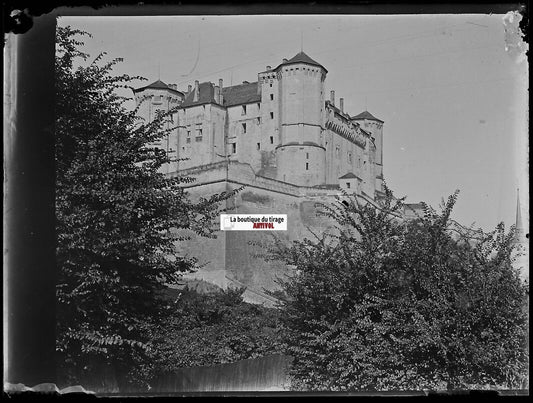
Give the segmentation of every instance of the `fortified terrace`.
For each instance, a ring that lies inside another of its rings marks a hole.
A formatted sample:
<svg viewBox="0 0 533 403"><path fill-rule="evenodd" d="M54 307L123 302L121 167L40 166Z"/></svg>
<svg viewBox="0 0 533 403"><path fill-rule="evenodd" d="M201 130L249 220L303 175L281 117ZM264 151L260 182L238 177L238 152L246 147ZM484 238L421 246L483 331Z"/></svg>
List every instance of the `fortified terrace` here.
<svg viewBox="0 0 533 403"><path fill-rule="evenodd" d="M331 226L331 222L316 216L317 202L331 202L342 190L356 195L361 201L373 203L383 195L383 121L367 111L354 115L345 111L343 97L336 101L334 90L325 95L326 68L302 51L290 59L283 59L277 67L266 66L265 70L257 73L257 81L224 87L222 78L217 83L196 81L181 92L175 84L166 84L159 80L149 85L134 90L139 116L150 122L159 111L177 110L166 123L169 134L153 145L166 151L173 161L161 168L166 175L195 177L195 181L187 185L191 197L197 198L245 187L226 203L232 213L267 214L288 214L288 230L274 233L287 241L312 236L308 229L321 233ZM246 287L245 301L272 305L274 300L263 292L277 288L276 278L287 273L288 268L277 262L267 262L255 256L262 251L248 243L266 241L268 234L257 231L218 231L216 239L194 238L178 245L179 252L196 256L204 267L190 276L223 287Z"/></svg>

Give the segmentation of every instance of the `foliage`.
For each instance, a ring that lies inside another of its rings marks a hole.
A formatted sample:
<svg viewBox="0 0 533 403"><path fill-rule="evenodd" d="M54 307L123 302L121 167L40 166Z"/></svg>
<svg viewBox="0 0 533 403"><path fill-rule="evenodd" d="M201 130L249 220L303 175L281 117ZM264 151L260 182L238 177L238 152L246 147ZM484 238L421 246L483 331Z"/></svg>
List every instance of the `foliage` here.
<svg viewBox="0 0 533 403"><path fill-rule="evenodd" d="M294 357L291 373L293 388L307 390L397 390L474 388L489 385L516 388L523 387L528 357L526 349L527 314L524 309L527 287L520 280L517 270L512 268L513 229L507 233L502 223L491 233L475 232L465 229L449 218L459 193L450 196L439 213L426 204L423 217L413 220L402 220L403 200L396 200L388 189L381 205L361 204L355 196L341 196L333 206L323 205L322 214L336 223L336 232L285 245L278 240L271 249L272 256L282 256L286 263L295 267L295 275L281 282L284 292L282 298L282 323L285 330L286 353Z"/></svg>
<svg viewBox="0 0 533 403"><path fill-rule="evenodd" d="M169 159L165 151L148 146L168 133L166 122L173 112L161 113L151 122L145 122L136 117L136 111L127 111L124 105L127 98L117 95L119 89L130 88L130 82L143 78L125 75L113 76L112 69L121 59L103 63L104 53L100 54L89 64L83 62L89 57L78 49L84 44L77 37L91 35L82 31L59 27L57 33L56 78L56 212L57 216L58 310L57 350L62 354L60 360L74 377L69 382L76 382L80 376L98 370L98 364L107 363L127 368L131 356L144 356L148 347L149 329L169 314L170 308L160 295L166 284L175 282L181 273L195 269L196 260L175 255L175 243L186 238L185 230L210 237L212 220L218 213L218 202L228 196L223 194L192 203L182 187L192 179L166 177L158 171Z"/></svg>
<svg viewBox="0 0 533 403"><path fill-rule="evenodd" d="M247 303L242 300L243 289L231 289L205 294L201 294L193 290L185 289L181 291L175 290L167 290L168 302L172 307L172 314L159 326L152 328L150 358L137 368L137 378L146 382L166 373L170 373L179 368L213 365L232 362L281 352L278 333L279 313L277 309Z"/></svg>

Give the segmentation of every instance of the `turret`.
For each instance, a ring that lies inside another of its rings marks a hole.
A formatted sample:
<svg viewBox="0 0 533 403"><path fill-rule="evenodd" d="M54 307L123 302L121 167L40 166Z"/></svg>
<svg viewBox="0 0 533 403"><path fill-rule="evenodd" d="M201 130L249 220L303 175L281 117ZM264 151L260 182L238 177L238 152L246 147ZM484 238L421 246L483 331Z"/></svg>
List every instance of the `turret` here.
<svg viewBox="0 0 533 403"><path fill-rule="evenodd" d="M158 111L166 112L180 105L184 101L185 94L177 90L177 86L174 84L167 85L159 79L149 85L133 90L138 109L137 115L143 118L146 123L153 121L156 116ZM172 159L176 159L177 155L177 132L173 131L170 134L149 145L164 149ZM169 163L161 168L161 172L167 173L172 172L177 169L176 163ZM169 118L165 124L165 130L177 125L178 123Z"/></svg>
<svg viewBox="0 0 533 403"><path fill-rule="evenodd" d="M285 59L275 70L279 81L279 144L276 148L277 167L279 172L278 179L301 186L310 186L325 184L325 149L322 145L321 133L324 98L324 81L326 77L327 71L323 66L309 57L303 51L289 60Z"/></svg>
<svg viewBox="0 0 533 403"><path fill-rule="evenodd" d="M365 111L351 118L352 121L358 123L360 127L371 134L374 139L375 149L374 165L375 175L375 189L382 192L384 191L383 186L383 126L384 122L377 118L367 111Z"/></svg>

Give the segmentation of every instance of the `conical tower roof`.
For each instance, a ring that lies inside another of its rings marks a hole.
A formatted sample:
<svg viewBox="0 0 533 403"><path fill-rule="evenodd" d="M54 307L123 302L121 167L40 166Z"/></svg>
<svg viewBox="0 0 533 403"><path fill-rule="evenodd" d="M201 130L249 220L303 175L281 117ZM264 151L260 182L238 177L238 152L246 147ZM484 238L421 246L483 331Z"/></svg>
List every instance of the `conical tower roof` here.
<svg viewBox="0 0 533 403"><path fill-rule="evenodd" d="M362 120L364 119L377 121L383 123L385 122L373 116L370 112L366 111L363 112L355 116L351 117L352 120Z"/></svg>
<svg viewBox="0 0 533 403"><path fill-rule="evenodd" d="M167 90L179 93L183 95L181 92L171 87L163 82L159 79L146 86L136 89L134 89L134 92L138 92L142 91L146 89L160 89Z"/></svg>
<svg viewBox="0 0 533 403"><path fill-rule="evenodd" d="M327 69L322 65L314 60L305 53L305 52L302 51L300 52L290 59L281 63L276 69L282 66L287 65L299 63L303 63L320 67L326 71L327 74Z"/></svg>

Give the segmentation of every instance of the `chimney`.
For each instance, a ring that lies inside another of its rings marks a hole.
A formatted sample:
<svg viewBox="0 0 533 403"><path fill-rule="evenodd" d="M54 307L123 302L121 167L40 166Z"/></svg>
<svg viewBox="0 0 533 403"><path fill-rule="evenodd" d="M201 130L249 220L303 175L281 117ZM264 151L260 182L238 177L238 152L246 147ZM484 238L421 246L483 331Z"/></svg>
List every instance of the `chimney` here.
<svg viewBox="0 0 533 403"><path fill-rule="evenodd" d="M266 70L268 71L271 70L271 66L267 65L269 66L266 66Z"/></svg>
<svg viewBox="0 0 533 403"><path fill-rule="evenodd" d="M176 90L177 90L177 84L169 84L168 86L173 89Z"/></svg>
<svg viewBox="0 0 533 403"><path fill-rule="evenodd" d="M339 100L340 104L340 109L343 114L344 112L344 98L340 98Z"/></svg>
<svg viewBox="0 0 533 403"><path fill-rule="evenodd" d="M219 103L220 97L220 91L219 86L214 86L214 99L216 103Z"/></svg>
<svg viewBox="0 0 533 403"><path fill-rule="evenodd" d="M223 90L223 79L219 79L219 100L218 100L220 105L224 104L223 103L223 98L222 94Z"/></svg>
<svg viewBox="0 0 533 403"><path fill-rule="evenodd" d="M199 82L197 79L195 82L195 90L194 95L193 102L197 102L199 99Z"/></svg>
<svg viewBox="0 0 533 403"><path fill-rule="evenodd" d="M284 58L283 59L282 63L287 63L288 61L288 59Z"/></svg>
<svg viewBox="0 0 533 403"><path fill-rule="evenodd" d="M192 85L189 84L188 86L188 90L187 92L189 95L192 91Z"/></svg>
<svg viewBox="0 0 533 403"><path fill-rule="evenodd" d="M330 95L330 101L333 106L335 105L335 91L333 90L331 90Z"/></svg>

